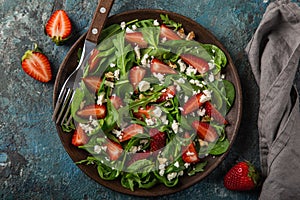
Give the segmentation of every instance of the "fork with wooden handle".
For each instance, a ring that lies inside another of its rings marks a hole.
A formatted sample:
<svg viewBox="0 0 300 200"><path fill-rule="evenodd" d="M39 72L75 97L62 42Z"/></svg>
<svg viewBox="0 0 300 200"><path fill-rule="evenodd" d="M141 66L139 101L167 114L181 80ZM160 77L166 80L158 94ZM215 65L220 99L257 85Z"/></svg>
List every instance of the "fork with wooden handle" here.
<svg viewBox="0 0 300 200"><path fill-rule="evenodd" d="M82 73L84 60L88 57L91 51L96 47L100 37L103 28L106 22L109 13L114 2L114 0L99 0L91 25L88 31L85 39L81 57L78 65L75 69L66 80L63 85L59 94L58 98L56 102L52 119L55 123L60 125L64 124L69 125L72 119L72 115L70 115L70 110L74 95L77 85L75 85L76 80L79 76L78 73Z"/></svg>

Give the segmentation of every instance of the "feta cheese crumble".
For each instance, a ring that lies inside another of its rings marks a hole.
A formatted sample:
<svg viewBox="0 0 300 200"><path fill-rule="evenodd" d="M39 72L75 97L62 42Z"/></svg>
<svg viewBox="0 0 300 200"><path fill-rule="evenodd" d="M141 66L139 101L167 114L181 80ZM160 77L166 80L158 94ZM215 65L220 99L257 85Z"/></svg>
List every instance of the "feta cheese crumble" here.
<svg viewBox="0 0 300 200"><path fill-rule="evenodd" d="M211 92L208 90L203 90L203 94L205 95L201 95L200 99L200 103L205 103L206 101L210 101L211 99Z"/></svg>
<svg viewBox="0 0 300 200"><path fill-rule="evenodd" d="M150 87L151 87L149 82L145 81L141 81L138 85L139 90L142 92L144 92L150 89Z"/></svg>
<svg viewBox="0 0 300 200"><path fill-rule="evenodd" d="M170 181L175 178L176 178L177 174L177 172L171 172L173 173L169 173L167 176L167 179Z"/></svg>
<svg viewBox="0 0 300 200"><path fill-rule="evenodd" d="M141 57L140 49L138 45L137 44L134 48L134 51L136 55L136 58L139 60Z"/></svg>
<svg viewBox="0 0 300 200"><path fill-rule="evenodd" d="M179 64L180 72L184 72L185 71L187 67L185 63L180 59L176 62Z"/></svg>
<svg viewBox="0 0 300 200"><path fill-rule="evenodd" d="M105 92L101 92L98 96L97 101L97 105L101 105L100 106L104 103L106 102L105 97Z"/></svg>
<svg viewBox="0 0 300 200"><path fill-rule="evenodd" d="M173 120L172 125L171 124L172 129L175 133L179 133L178 132L179 125L178 122L175 121L177 120Z"/></svg>
<svg viewBox="0 0 300 200"><path fill-rule="evenodd" d="M121 22L120 26L122 30L124 30L126 26L126 24L123 20L123 22Z"/></svg>
<svg viewBox="0 0 300 200"><path fill-rule="evenodd" d="M197 71L194 67L190 66L186 69L186 74L189 76L195 75L197 72Z"/></svg>
<svg viewBox="0 0 300 200"><path fill-rule="evenodd" d="M154 19L153 25L155 26L159 26L160 25L157 19L155 21Z"/></svg>

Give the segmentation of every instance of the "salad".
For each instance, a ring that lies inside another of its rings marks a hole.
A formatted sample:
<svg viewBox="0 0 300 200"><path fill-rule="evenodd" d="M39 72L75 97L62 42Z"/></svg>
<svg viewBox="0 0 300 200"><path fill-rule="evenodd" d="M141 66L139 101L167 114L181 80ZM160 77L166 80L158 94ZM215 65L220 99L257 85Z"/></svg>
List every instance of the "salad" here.
<svg viewBox="0 0 300 200"><path fill-rule="evenodd" d="M123 187L133 190L137 188L149 188L161 183L169 187L176 186L180 181L180 176L191 176L204 171L207 164L207 156L219 156L229 149L229 141L226 136L225 128L229 123L225 116L233 104L235 97L235 90L233 84L221 73L227 63L226 57L220 48L211 44L203 44L193 40L197 36L192 32L186 33L183 25L172 20L166 15L161 15L161 19L136 20L112 25L103 30L99 45L92 52L85 64L83 77L78 77L79 86L76 90L70 113L74 120L72 124L67 126L63 123L62 127L65 132L72 132L72 144L88 152L89 156L76 164L96 165L100 178L107 180L119 179Z"/></svg>

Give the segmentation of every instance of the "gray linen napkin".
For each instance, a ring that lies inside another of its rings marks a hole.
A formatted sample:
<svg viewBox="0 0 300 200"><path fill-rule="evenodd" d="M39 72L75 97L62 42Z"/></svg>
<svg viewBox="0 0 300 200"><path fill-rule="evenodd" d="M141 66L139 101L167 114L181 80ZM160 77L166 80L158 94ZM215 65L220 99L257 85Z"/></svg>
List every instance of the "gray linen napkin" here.
<svg viewBox="0 0 300 200"><path fill-rule="evenodd" d="M300 52L300 9L297 4L286 0L277 0L268 6L262 20L253 37L246 48L246 50L252 70L260 90L260 102L258 122L261 167L262 173L265 178L260 196L261 200L292 199L300 199L300 126L299 97L294 82L295 75L299 64Z"/></svg>

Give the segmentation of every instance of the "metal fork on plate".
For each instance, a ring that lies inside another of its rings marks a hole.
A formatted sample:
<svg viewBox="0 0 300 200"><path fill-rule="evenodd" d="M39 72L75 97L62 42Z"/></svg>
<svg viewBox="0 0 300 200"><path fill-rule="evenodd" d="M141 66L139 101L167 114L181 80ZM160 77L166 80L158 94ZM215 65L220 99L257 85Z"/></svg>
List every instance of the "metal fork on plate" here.
<svg viewBox="0 0 300 200"><path fill-rule="evenodd" d="M84 43L82 54L78 65L75 69L66 80L63 85L59 94L58 98L56 102L52 119L55 123L60 125L64 124L69 125L72 119L72 115L70 115L70 110L74 95L74 91L76 90L77 86L76 84L75 86L76 78L79 76L78 73L83 71L83 64L85 59L96 46L99 40L101 32L104 26L109 13L113 4L114 0L99 0L91 25L87 33Z"/></svg>

